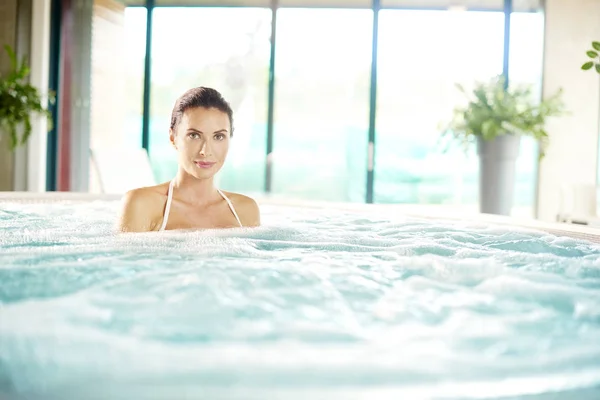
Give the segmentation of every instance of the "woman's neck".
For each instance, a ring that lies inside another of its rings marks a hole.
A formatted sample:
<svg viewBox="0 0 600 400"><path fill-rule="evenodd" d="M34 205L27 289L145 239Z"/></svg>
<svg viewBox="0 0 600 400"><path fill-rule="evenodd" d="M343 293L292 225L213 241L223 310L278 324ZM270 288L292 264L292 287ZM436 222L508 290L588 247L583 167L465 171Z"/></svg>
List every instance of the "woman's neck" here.
<svg viewBox="0 0 600 400"><path fill-rule="evenodd" d="M212 177L207 179L199 179L189 174L180 168L174 180L174 186L177 190L177 197L181 200L188 203L200 205L212 202L215 198L217 193Z"/></svg>

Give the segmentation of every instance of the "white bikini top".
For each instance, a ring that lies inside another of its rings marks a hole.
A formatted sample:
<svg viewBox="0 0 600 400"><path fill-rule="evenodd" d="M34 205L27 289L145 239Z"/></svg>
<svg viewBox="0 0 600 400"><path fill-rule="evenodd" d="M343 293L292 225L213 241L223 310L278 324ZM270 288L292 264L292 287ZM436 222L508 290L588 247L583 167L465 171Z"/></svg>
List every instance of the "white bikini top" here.
<svg viewBox="0 0 600 400"><path fill-rule="evenodd" d="M172 180L169 185L167 201L164 213L163 220L161 227L158 231L164 231L167 224L171 206L173 194L174 180ZM243 226L239 217L231 201L221 190L217 189L218 192L223 198L227 203L229 207L236 219L241 228Z"/></svg>

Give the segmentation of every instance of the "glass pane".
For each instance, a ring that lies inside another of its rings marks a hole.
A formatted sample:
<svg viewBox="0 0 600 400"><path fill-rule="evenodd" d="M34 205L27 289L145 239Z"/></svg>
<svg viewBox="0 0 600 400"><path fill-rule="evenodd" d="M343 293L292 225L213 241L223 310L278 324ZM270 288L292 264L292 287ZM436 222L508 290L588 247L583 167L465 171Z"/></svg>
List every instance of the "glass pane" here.
<svg viewBox="0 0 600 400"><path fill-rule="evenodd" d="M455 8L457 9L502 10L503 6L504 0L421 0L417 1L411 0L381 0L382 7L389 7L413 9L445 9Z"/></svg>
<svg viewBox="0 0 600 400"><path fill-rule="evenodd" d="M504 0L421 0L417 1L413 0L381 0L382 7L416 9L449 9L492 10L503 10L504 4ZM541 0L513 0L513 11L518 11L522 12L538 10L541 8L540 4Z"/></svg>
<svg viewBox="0 0 600 400"><path fill-rule="evenodd" d="M322 200L365 202L369 101L369 93L373 14L371 10L303 9L279 9L277 16L277 41L274 142L273 165L273 193L292 197ZM335 29L331 28L335 20Z"/></svg>
<svg viewBox="0 0 600 400"><path fill-rule="evenodd" d="M98 152L107 150L138 149L142 146L143 91L145 47L146 39L146 9L138 7L128 8L113 0L94 3L93 16L91 91L91 109L90 148ZM90 191L96 192L102 189L95 163L90 164Z"/></svg>
<svg viewBox="0 0 600 400"><path fill-rule="evenodd" d="M129 7L125 9L125 26L126 32L125 39L126 51L124 55L127 64L124 83L124 91L127 99L126 104L126 115L125 130L129 134L125 135L128 145L137 148L141 147L142 143L144 72L146 37L146 27L147 13L145 8L133 7ZM114 42L110 45L114 47ZM114 58L110 61L114 62Z"/></svg>
<svg viewBox="0 0 600 400"><path fill-rule="evenodd" d="M306 8L310 7L331 8L372 8L372 0L278 0L278 7L301 7Z"/></svg>
<svg viewBox="0 0 600 400"><path fill-rule="evenodd" d="M215 88L229 101L234 111L235 134L232 140L227 162L217 177L217 184L223 189L248 193L259 192L264 189L265 169L268 79L270 52L271 10L264 8L158 8L154 10L151 98L150 156L157 181L171 180L177 172L176 155L168 140L168 133L172 108L176 99L191 87L204 86Z"/></svg>
<svg viewBox="0 0 600 400"><path fill-rule="evenodd" d="M509 77L510 85L531 85L538 101L541 97L542 82L544 31L544 19L542 13L512 13L511 18L511 33L509 63ZM521 141L520 155L517 161L516 180L513 215L524 217L533 217L535 206L535 197L537 181L538 147L537 142L532 138L523 137Z"/></svg>
<svg viewBox="0 0 600 400"><path fill-rule="evenodd" d="M456 144L444 153L444 145L440 143L440 122L450 119L454 106L465 102L464 96L455 88L458 82L470 91L476 81L488 79L502 73L504 14L499 12L471 12L384 10L380 13L377 123L374 200L379 203L412 203L465 205L476 207L478 198L478 161L473 148L467 154Z"/></svg>
<svg viewBox="0 0 600 400"><path fill-rule="evenodd" d="M522 12L530 12L541 11L542 7L542 0L513 0L513 11Z"/></svg>
<svg viewBox="0 0 600 400"><path fill-rule="evenodd" d="M207 6L212 7L216 6L221 7L243 6L248 7L263 7L268 8L271 4L271 0L155 0L155 4L158 6L175 6L179 7L186 6Z"/></svg>

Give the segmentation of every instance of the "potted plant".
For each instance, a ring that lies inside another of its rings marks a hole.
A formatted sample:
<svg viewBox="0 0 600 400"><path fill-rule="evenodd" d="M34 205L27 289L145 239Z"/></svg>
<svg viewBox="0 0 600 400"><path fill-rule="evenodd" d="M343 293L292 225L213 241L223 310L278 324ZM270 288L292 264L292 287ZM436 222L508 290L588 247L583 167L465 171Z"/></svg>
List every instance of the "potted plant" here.
<svg viewBox="0 0 600 400"><path fill-rule="evenodd" d="M599 56L600 48L600 41L592 41L592 49L588 50L586 53L591 60L584 63L581 68L584 70L591 70L593 66L600 75L600 54Z"/></svg>
<svg viewBox="0 0 600 400"><path fill-rule="evenodd" d="M540 158L544 156L548 138L544 126L548 117L561 115L564 110L560 91L541 102L536 101L529 86L506 87L503 76L498 76L488 82L476 84L472 92L468 93L462 86L458 85L459 90L468 97L468 105L454 108L454 116L443 131L443 135L449 135L460 142L467 148L472 144L476 143L479 160L479 208L482 213L509 215L512 208L515 179L515 168L519 150L521 136L532 136L540 142Z"/></svg>
<svg viewBox="0 0 600 400"><path fill-rule="evenodd" d="M25 58L19 62L15 53L11 47L7 45L4 47L10 60L11 66L11 70L5 75L0 75L0 142L4 136L8 136L8 145L11 150L22 144L26 143L32 131L31 119L32 114L41 114L47 116L50 130L52 122L51 114L42 104L41 96L37 89L28 83L27 78L30 71ZM48 101L54 101L54 96L50 93Z"/></svg>

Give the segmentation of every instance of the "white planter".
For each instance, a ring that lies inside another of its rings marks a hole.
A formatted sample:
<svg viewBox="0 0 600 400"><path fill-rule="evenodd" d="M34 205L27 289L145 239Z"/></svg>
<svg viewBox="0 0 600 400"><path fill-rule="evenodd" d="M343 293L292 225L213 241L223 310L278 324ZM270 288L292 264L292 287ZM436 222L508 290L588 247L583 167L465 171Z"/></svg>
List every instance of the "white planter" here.
<svg viewBox="0 0 600 400"><path fill-rule="evenodd" d="M519 154L520 140L520 136L510 135L503 135L497 137L492 140L485 140L478 138L477 146L478 150L480 170L479 181L479 204L481 213L504 215L510 215L513 203L513 199L515 183L515 176L516 160Z"/></svg>

